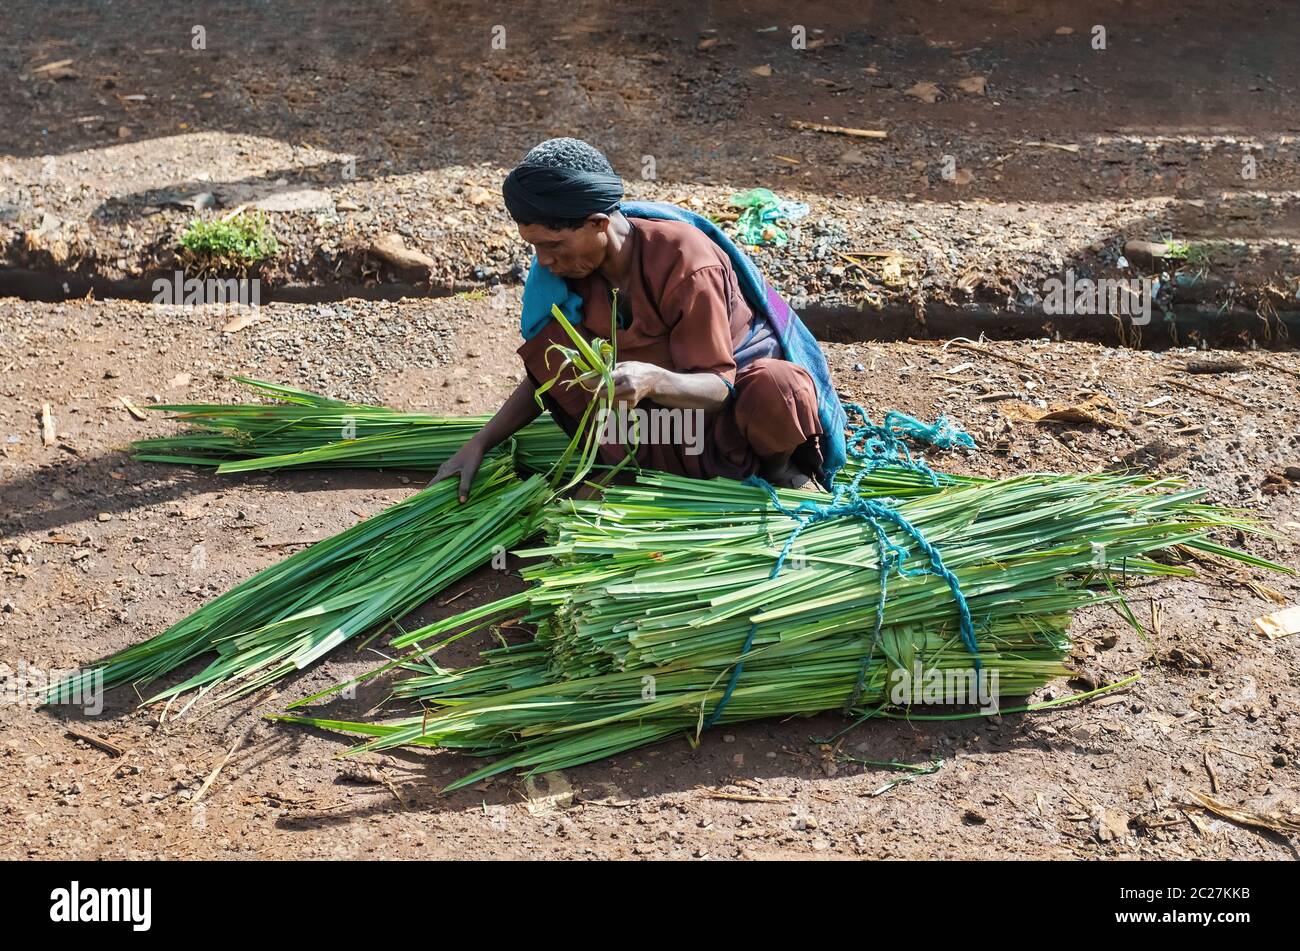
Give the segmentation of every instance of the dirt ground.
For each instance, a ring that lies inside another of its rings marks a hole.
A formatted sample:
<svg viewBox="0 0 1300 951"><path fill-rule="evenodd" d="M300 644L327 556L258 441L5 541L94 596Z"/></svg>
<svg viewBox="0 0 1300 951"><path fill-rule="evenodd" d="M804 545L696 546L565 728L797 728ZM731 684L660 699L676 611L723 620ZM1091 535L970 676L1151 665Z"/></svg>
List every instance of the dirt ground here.
<svg viewBox="0 0 1300 951"><path fill-rule="evenodd" d="M175 238L193 216L250 207L266 210L284 250L264 275L270 287L303 286L344 296L412 283L445 291L519 282L528 261L496 197L503 172L540 138L576 134L606 150L635 197L673 201L723 216L735 191L760 185L811 207L785 249L759 252L759 262L795 303L905 314L938 307L1034 311L1044 278L1069 267L1082 274L1163 274L1174 303L1253 313L1295 312L1299 171L1293 103L1300 77L1289 41L1300 27L1300 10L1242 2L1082 5L1071 2L828 3L793 18L785 4L568 4L561 19L547 3L477 4L415 0L331 3L328 16L311 0L256 4L65 3L56 18L32 0L13 0L0 13L0 62L17 77L0 94L0 253L10 293L139 295L175 266ZM374 239L388 232L429 257L429 265L405 274L368 252ZM1179 241L1184 257L1149 261L1123 254L1127 241ZM882 141L793 128L792 121L885 131ZM891 251L893 267L854 254ZM796 26L805 28L805 49L792 49ZM1097 26L1105 27L1105 49L1094 49Z"/></svg>
<svg viewBox="0 0 1300 951"><path fill-rule="evenodd" d="M1297 809L1297 637L1270 641L1253 634L1252 619L1300 598L1297 579L1206 564L1198 580L1159 582L1131 596L1148 642L1111 609L1085 612L1073 625L1080 681L1050 684L1039 700L1141 672L1138 685L1090 704L991 722L868 722L831 751L815 742L845 725L838 716L756 723L707 734L698 750L678 741L571 770L551 784L507 776L446 797L436 790L472 767L455 754L401 752L340 763L343 737L258 721L294 699L376 666L378 655L346 648L268 694L201 718L159 723L157 708L140 710L129 687L110 692L104 714L90 718L8 705L1 708L0 857L303 856L707 857L829 855L884 857L1295 857L1295 843L1187 808L1196 790L1274 814ZM134 461L123 451L132 438L175 431L168 421L135 421L119 401L238 399L240 390L223 376L242 370L298 386L338 378L326 391L448 413L488 412L513 384L516 290L507 299L266 306L263 323L222 335L223 316L128 302L62 305L3 302L0 337L10 361L0 396L3 584L0 647L11 666L64 669L140 641L301 543L329 536L415 490L418 473L324 471L228 477ZM903 342L826 346L843 394L874 410L954 414L986 449L931 460L945 470L992 475L1139 464L1211 488L1211 499L1247 509L1281 537L1246 541L1247 549L1300 569L1300 487L1282 474L1300 463L1300 357L1292 353L1149 352L1041 341L973 345ZM510 591L514 575L484 569L419 613L425 619ZM1032 411L1088 398L1106 399L1109 427L1029 422ZM839 756L942 765L935 773L880 791L900 774ZM386 697L381 686L327 707L338 715L362 714ZM1194 376L1181 369L1188 359L1241 360L1235 373ZM42 446L36 412L47 401L56 417L57 444ZM124 748L117 758L65 734L71 726ZM191 802L215 767L226 764L197 805ZM371 347L379 333L393 334L401 346ZM466 662L477 644L450 658Z"/></svg>
<svg viewBox="0 0 1300 951"><path fill-rule="evenodd" d="M784 247L755 252L762 268L820 332L840 393L872 411L955 416L982 448L931 458L937 469L984 475L1138 467L1207 487L1212 501L1245 508L1278 537L1229 540L1300 571L1300 356L1292 348L1300 284L1295 37L1300 8L1225 0L1121 5L1028 0L823 3L795 17L788 4L565 4L351 0L256 3L70 2L9 1L0 14L0 211L0 364L0 663L36 674L89 662L154 634L264 566L375 513L424 484L421 473L322 471L226 477L132 460L129 442L177 429L161 418L136 419L123 405L243 399L235 373L408 409L460 414L492 411L517 380L519 286L529 257L497 199L502 171L545 136L575 134L605 148L635 197L669 200L720 215L735 191L763 185L811 207ZM1228 822L1192 805L1195 792L1269 815L1300 815L1300 636L1265 640L1250 622L1300 599L1298 578L1205 563L1198 578L1143 585L1130 598L1144 637L1112 609L1086 611L1074 621L1076 679L1051 684L1034 699L1056 698L1140 673L1139 683L1093 702L982 722L869 721L831 745L840 716L752 723L623 755L529 784L507 775L448 796L437 791L474 764L454 754L405 751L340 762L344 737L262 721L293 700L375 667L384 643L343 650L271 691L205 716L163 722L126 687L111 692L97 717L0 703L0 859L201 857L844 858L1300 858L1296 838ZM270 300L254 324L223 334L229 312L145 304L150 280L176 267L176 237L191 218L260 207L283 247L262 274ZM1156 319L1133 348L1076 339L1070 322L1040 320L1043 280L1068 268L1098 276L1158 275L1200 330ZM413 620L430 620L515 589L516 574L484 569L420 609ZM381 234L398 234L429 263L403 272L371 252ZM1180 258L1120 261L1130 240L1185 243ZM387 698L381 684L327 707L340 717L362 716ZM888 131L884 141L795 129L792 120ZM1094 422L1036 423L1041 412L1088 403ZM916 777L851 758L937 766ZM448 660L469 662L482 643L465 641ZM121 756L74 737L70 729L110 742ZM808 49L791 48L793 26L806 26ZM45 445L40 411L48 403L54 434ZM1107 49L1093 49L1094 25L1106 26Z"/></svg>

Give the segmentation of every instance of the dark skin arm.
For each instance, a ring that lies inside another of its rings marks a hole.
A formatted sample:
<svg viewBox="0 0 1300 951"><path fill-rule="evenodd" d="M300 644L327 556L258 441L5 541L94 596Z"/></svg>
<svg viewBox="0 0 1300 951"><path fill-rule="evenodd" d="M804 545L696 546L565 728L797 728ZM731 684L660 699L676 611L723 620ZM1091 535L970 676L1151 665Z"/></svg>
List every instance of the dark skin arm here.
<svg viewBox="0 0 1300 951"><path fill-rule="evenodd" d="M646 362L628 361L617 364L613 372L616 401L634 407L643 400L649 399L666 408L700 409L707 413L717 412L726 404L730 391L723 379L712 372L678 373Z"/></svg>
<svg viewBox="0 0 1300 951"><path fill-rule="evenodd" d="M646 362L628 361L617 364L613 372L616 402L634 407L648 398L664 407L702 410L710 413L720 410L728 399L729 389L719 376L712 373L677 373ZM430 485L459 474L459 498L462 503L467 500L470 487L485 455L539 416L541 412L535 398L535 387L531 379L525 377L487 424L438 469Z"/></svg>
<svg viewBox="0 0 1300 951"><path fill-rule="evenodd" d="M485 455L539 416L542 411L535 398L535 386L530 378L525 377L485 426L465 443L457 452L441 466L429 484L433 484L459 473L459 501L466 502L470 487Z"/></svg>

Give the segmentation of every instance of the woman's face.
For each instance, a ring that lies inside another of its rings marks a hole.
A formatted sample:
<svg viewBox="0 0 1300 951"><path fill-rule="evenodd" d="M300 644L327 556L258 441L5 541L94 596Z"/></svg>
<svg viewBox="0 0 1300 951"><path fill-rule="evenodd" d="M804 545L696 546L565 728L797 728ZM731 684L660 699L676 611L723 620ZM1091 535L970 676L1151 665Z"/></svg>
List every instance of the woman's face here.
<svg viewBox="0 0 1300 951"><path fill-rule="evenodd" d="M534 248L539 263L558 276L573 279L585 277L599 268L604 261L608 245L609 215L597 214L587 218L583 225L575 229L551 229L539 224L518 224L519 235Z"/></svg>

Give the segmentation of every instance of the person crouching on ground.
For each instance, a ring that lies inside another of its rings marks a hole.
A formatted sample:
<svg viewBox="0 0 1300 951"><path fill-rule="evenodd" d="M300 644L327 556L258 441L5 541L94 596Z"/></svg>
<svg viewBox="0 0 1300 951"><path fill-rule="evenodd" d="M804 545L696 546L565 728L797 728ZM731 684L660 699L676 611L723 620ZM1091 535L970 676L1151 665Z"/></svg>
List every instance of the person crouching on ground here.
<svg viewBox="0 0 1300 951"><path fill-rule="evenodd" d="M593 395L586 386L565 386L563 374L573 374L550 349L554 343L571 348L572 342L549 312L553 296L585 339L616 337L617 362L613 370L616 405L645 411L644 420L663 410L695 413L699 426L658 426L655 432L689 433L693 438L639 440L633 452L639 466L697 478L759 476L780 487L808 487L826 464L817 388L807 369L785 358L776 328L744 299L730 253L690 220L658 220L656 208L687 215L674 207L645 205L642 215L622 212L623 184L602 152L580 140L560 137L535 146L505 180L503 192L506 207L536 256L524 299L524 343L517 349L526 375L489 422L438 470L433 482L458 475L462 501L485 455L541 414L536 390L558 373L562 378L541 397L557 423L573 437ZM629 451L619 440L600 439L600 462L613 466Z"/></svg>

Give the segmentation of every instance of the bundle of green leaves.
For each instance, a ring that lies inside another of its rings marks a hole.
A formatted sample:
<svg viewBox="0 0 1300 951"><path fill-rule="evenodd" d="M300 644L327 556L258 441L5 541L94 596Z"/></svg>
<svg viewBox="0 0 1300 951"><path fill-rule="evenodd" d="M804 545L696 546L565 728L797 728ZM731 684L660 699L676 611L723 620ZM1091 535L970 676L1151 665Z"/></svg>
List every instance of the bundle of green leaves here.
<svg viewBox="0 0 1300 951"><path fill-rule="evenodd" d="M440 482L328 539L316 543L258 573L159 634L93 665L50 690L49 702L83 695L98 683L147 682L171 672L203 654L215 652L215 658L198 673L149 697L148 703L194 694L181 712L212 690L221 690L218 700L228 700L255 690L308 665L350 639L368 632L378 633L454 581L488 561L499 548L509 548L536 532L540 510L550 491L542 475L519 480L506 457L488 461L477 476L470 502L460 504L454 480Z"/></svg>
<svg viewBox="0 0 1300 951"><path fill-rule="evenodd" d="M220 474L294 467L336 467L436 469L488 421L486 416L447 417L395 411L386 407L340 401L298 389L242 377L233 378L278 402L268 403L202 404L161 404L147 407L198 428L178 436L139 440L132 445L137 458L143 461L216 466ZM548 415L541 416L514 437L514 449L518 464L534 472L547 472L565 452L570 440Z"/></svg>
<svg viewBox="0 0 1300 951"><path fill-rule="evenodd" d="M890 707L899 670L996 673L1001 697L1023 696L1067 671L1068 625L1076 609L1119 597L1110 576L1187 575L1191 569L1149 556L1184 546L1265 568L1280 567L1209 540L1215 529L1254 531L1256 526L1236 513L1200 503L1197 491L1131 476L1041 476L935 485L914 470L880 469L862 477L862 497L892 498L897 512L943 552L943 563L956 574L977 628L977 654L963 644L950 585L931 571L881 570L882 549L874 526L855 518L831 518L802 527L774 505L764 490L724 480L701 481L643 472L634 486L608 488L600 500L556 500L544 512L548 546L523 553L543 560L525 570L528 590L402 636L393 642L414 652L361 680L401 666L411 674L395 691L425 706L417 716L375 723L293 715L283 719L369 737L353 753L411 745L457 749L498 759L452 784L454 789L514 767L536 772L576 765L680 734L697 735L704 724L848 709L862 715ZM449 642L509 618L537 625L534 639L486 651L478 666L455 670L437 665L432 655ZM908 551L912 568L924 563L907 534L890 525L887 541ZM782 505L830 501L820 493L781 492ZM779 574L772 567L797 528L800 533ZM743 661L743 671L729 692L731 676Z"/></svg>

